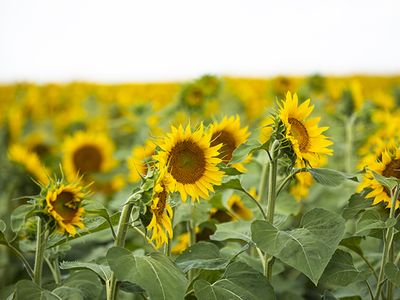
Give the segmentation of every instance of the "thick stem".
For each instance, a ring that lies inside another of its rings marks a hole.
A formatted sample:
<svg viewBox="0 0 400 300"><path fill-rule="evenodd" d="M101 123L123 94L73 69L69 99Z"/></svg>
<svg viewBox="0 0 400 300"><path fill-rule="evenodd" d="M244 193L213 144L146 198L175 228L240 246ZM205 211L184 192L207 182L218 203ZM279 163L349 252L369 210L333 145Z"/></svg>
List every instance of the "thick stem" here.
<svg viewBox="0 0 400 300"><path fill-rule="evenodd" d="M187 222L187 229L189 236L189 246L191 246L196 243L196 235L195 228L194 228L192 220L191 220ZM194 275L194 270L192 269L193 270L189 270L188 275L189 282L193 279ZM192 208L193 210L193 207Z"/></svg>
<svg viewBox="0 0 400 300"><path fill-rule="evenodd" d="M279 144L278 140L273 142L270 153L271 157L269 167L268 190L267 217L267 221L271 224L273 224L274 218L275 209L276 195L277 171L278 165L278 160L277 153ZM272 270L274 261L273 257L266 255L266 259L264 271L264 275L270 280L272 276Z"/></svg>
<svg viewBox="0 0 400 300"><path fill-rule="evenodd" d="M34 281L37 285L41 286L41 281L43 265L44 253L47 240L47 232L45 224L41 218L37 216L37 225L36 246L35 260L34 271Z"/></svg>
<svg viewBox="0 0 400 300"><path fill-rule="evenodd" d="M392 246L394 235L393 227L391 227L387 229L384 241L384 247L382 256L380 269L378 277L377 286L374 297L375 300L379 299L382 286L385 280L384 279L384 268L386 264L386 263L390 258L390 250ZM395 214L396 207L396 203L399 195L400 189L398 185L392 193L391 206L389 216L389 218L393 218Z"/></svg>
<svg viewBox="0 0 400 300"><path fill-rule="evenodd" d="M268 179L269 163L265 162L263 166L262 171L261 178L259 186L259 197L260 203L265 203L267 200L267 187Z"/></svg>
<svg viewBox="0 0 400 300"><path fill-rule="evenodd" d="M131 195L127 200L121 213L117 230L116 238L114 242L114 246L120 247L124 247L127 232L130 222L129 223L132 210L134 205L131 201ZM115 300L117 295L118 291L117 279L114 273L113 273L110 280L107 292L107 300Z"/></svg>

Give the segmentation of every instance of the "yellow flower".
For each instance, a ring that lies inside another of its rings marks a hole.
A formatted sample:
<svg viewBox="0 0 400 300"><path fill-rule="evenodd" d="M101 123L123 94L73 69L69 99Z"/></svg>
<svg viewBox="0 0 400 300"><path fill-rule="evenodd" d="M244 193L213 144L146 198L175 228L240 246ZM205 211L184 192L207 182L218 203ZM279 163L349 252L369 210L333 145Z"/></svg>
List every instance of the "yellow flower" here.
<svg viewBox="0 0 400 300"><path fill-rule="evenodd" d="M272 125L274 124L274 120L273 116L269 116L265 118L261 121L260 138L261 143L266 143L270 138L273 132L273 128Z"/></svg>
<svg viewBox="0 0 400 300"><path fill-rule="evenodd" d="M329 128L327 127L318 127L319 118L314 118L307 120L314 107L311 103L309 99L300 105L298 105L298 98L295 93L292 98L291 92L288 92L285 100L280 107L279 116L286 129L286 137L291 143L298 160L307 160L311 165L315 165L318 161L320 154L324 154L331 155L333 151L327 147L333 144L327 137L321 134Z"/></svg>
<svg viewBox="0 0 400 300"><path fill-rule="evenodd" d="M221 145L215 146L210 145L211 133L204 134L204 128L202 124L193 134L189 125L184 130L182 126L176 128L171 126L171 131L160 145L161 151L153 157L159 163L159 169L166 169L167 174L170 178L168 185L168 189L172 192L178 191L185 202L188 196L195 200L202 198L208 198L209 191L213 191L213 185L220 185L224 173L218 169L217 165L221 160L218 156Z"/></svg>
<svg viewBox="0 0 400 300"><path fill-rule="evenodd" d="M152 141L148 140L144 146L139 146L132 149L131 155L128 159L128 167L130 172L129 177L130 182L136 182L140 180L144 176L147 174L148 164L149 161L155 153L156 145Z"/></svg>
<svg viewBox="0 0 400 300"><path fill-rule="evenodd" d="M172 247L171 252L174 254L179 254L186 250L189 247L190 237L188 232L182 234L177 237L178 243Z"/></svg>
<svg viewBox="0 0 400 300"><path fill-rule="evenodd" d="M58 230L63 233L66 232L73 236L77 233L76 227L83 229L84 225L81 219L82 215L84 212L84 208L80 206L82 201L86 194L83 190L83 187L76 183L66 185L62 184L53 186L47 191L46 198L47 211L57 223Z"/></svg>
<svg viewBox="0 0 400 300"><path fill-rule="evenodd" d="M78 174L85 178L94 173L109 171L115 165L115 161L112 156L113 155L114 145L107 135L103 134L97 134L81 131L66 139L63 146L64 152L63 165L67 179L71 181L75 179Z"/></svg>
<svg viewBox="0 0 400 300"><path fill-rule="evenodd" d="M247 220L251 220L253 218L253 214L252 211L245 206L240 196L234 193L229 198L227 204L229 212L235 217L235 219Z"/></svg>
<svg viewBox="0 0 400 300"><path fill-rule="evenodd" d="M13 144L15 145L10 146L8 154L9 160L17 163L21 165L41 184L46 185L49 183L49 173L47 169L41 162L37 154L33 152L29 151L23 146L18 144Z"/></svg>
<svg viewBox="0 0 400 300"><path fill-rule="evenodd" d="M368 170L364 176L363 180L358 187L358 191L361 191L367 188L372 190L368 193L366 197L369 198L373 198L373 206L381 202L387 202L387 207L391 208L391 198L390 191L376 180L373 175L372 171L373 171L385 177L394 177L400 179L400 148L391 146L385 149L381 154L376 157L376 161L368 166ZM396 208L400 205L400 199L397 199Z"/></svg>
<svg viewBox="0 0 400 300"><path fill-rule="evenodd" d="M222 143L222 147L219 149L219 153L218 157L222 160L223 163L228 164L232 157L234 150L242 144L245 143L250 134L247 127L241 128L240 123L240 118L237 114L235 117L232 116L228 118L224 117L221 122L217 123L213 123L210 128L211 138L211 146L216 146ZM241 172L246 172L246 169L242 163L238 163L231 165L236 169Z"/></svg>
<svg viewBox="0 0 400 300"><path fill-rule="evenodd" d="M155 247L160 248L164 244L168 243L168 239L172 239L173 235L172 223L173 213L172 209L169 203L167 202L169 193L167 187L168 185L167 178L165 178L163 174L160 174L154 187L153 192L152 203L150 209L152 214L152 218L148 226L147 225L147 229L152 232L150 239L156 243Z"/></svg>

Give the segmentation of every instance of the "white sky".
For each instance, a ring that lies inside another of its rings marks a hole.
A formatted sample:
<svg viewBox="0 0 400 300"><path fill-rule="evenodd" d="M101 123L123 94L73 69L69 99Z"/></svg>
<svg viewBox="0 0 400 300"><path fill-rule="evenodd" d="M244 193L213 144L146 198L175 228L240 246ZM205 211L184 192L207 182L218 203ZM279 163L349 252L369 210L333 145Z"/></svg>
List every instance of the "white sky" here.
<svg viewBox="0 0 400 300"><path fill-rule="evenodd" d="M258 1L254 0L202 0L198 1L184 0L161 1L149 0L109 0L0 0L0 82L7 82L15 80L50 81L88 80L105 82L175 80L192 78L206 73L248 76L266 76L280 74L306 74L316 72L332 74L365 73L400 73L400 1L394 0L291 0Z"/></svg>

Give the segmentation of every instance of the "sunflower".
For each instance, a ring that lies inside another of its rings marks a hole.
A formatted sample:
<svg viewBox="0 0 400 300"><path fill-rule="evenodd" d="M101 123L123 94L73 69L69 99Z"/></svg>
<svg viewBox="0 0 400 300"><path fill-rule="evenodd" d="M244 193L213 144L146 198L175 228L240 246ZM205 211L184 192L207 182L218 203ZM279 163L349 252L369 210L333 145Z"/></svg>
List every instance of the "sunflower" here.
<svg viewBox="0 0 400 300"><path fill-rule="evenodd" d="M84 188L77 183L71 183L69 184L57 184L49 188L46 195L46 205L47 211L55 221L60 232L64 233L65 231L73 237L77 232L76 227L83 229L84 225L81 219L84 212L84 208L79 206L87 194L84 190Z"/></svg>
<svg viewBox="0 0 400 300"><path fill-rule="evenodd" d="M116 164L112 156L113 155L114 145L107 135L103 134L95 134L81 131L66 139L63 146L64 150L63 164L66 176L68 180L74 180L78 174L84 176L84 178L94 173L109 171Z"/></svg>
<svg viewBox="0 0 400 300"><path fill-rule="evenodd" d="M189 195L194 200L201 198L208 198L209 191L213 191L213 185L220 185L224 173L218 169L217 164L221 162L218 151L222 145L210 146L211 133L204 134L204 128L202 124L193 134L189 125L184 130L182 126L176 128L171 126L171 131L160 145L161 150L153 157L158 163L159 169L166 169L167 174L170 178L168 185L168 189L172 192L178 191L184 203Z"/></svg>
<svg viewBox="0 0 400 300"><path fill-rule="evenodd" d="M167 202L169 193L167 188L168 184L167 178L162 174L160 174L155 185L153 190L152 203L150 209L152 214L152 218L147 228L148 230L152 232L150 239L156 243L156 247L159 248L164 244L168 243L168 239L172 239L173 235L172 224L173 212L171 207L169 203Z"/></svg>
<svg viewBox="0 0 400 300"><path fill-rule="evenodd" d="M318 127L319 118L314 118L307 120L314 107L311 103L309 99L300 105L298 105L298 98L296 94L292 96L289 91L286 96L286 100L280 105L279 116L286 129L286 138L289 140L296 155L299 160L304 160L308 161L310 165L315 165L317 162L320 154L332 155L333 151L327 147L333 144L327 137L321 134L329 128L327 127Z"/></svg>
<svg viewBox="0 0 400 300"><path fill-rule="evenodd" d="M375 162L368 165L368 170L365 174L363 180L358 187L358 191L362 191L362 190L367 188L372 190L365 196L368 198L373 198L373 206L381 202L387 202L387 207L391 208L391 194L389 190L374 178L373 171L385 177L394 177L400 179L400 147L388 147L380 154L376 158ZM397 199L396 208L400 205L400 199Z"/></svg>
<svg viewBox="0 0 400 300"><path fill-rule="evenodd" d="M222 147L219 149L219 153L218 157L222 160L223 163L228 164L232 157L234 150L241 144L245 143L250 134L247 127L241 128L240 123L240 117L238 115L227 118L225 116L220 123L213 123L210 128L211 138L211 146L216 146L222 143ZM244 172L248 171L241 162L231 165L239 171ZM248 157L246 160L250 160Z"/></svg>
<svg viewBox="0 0 400 300"><path fill-rule="evenodd" d="M148 162L155 153L156 145L150 140L145 143L144 147L140 146L134 147L132 150L131 155L128 159L128 167L130 171L129 180L132 182L136 182L140 180L144 176L147 174Z"/></svg>
<svg viewBox="0 0 400 300"><path fill-rule="evenodd" d="M45 166L41 162L37 154L28 150L23 146L19 144L15 144L10 146L8 154L9 160L17 163L21 165L41 184L46 185L49 183L49 172Z"/></svg>
<svg viewBox="0 0 400 300"><path fill-rule="evenodd" d="M229 212L233 215L235 219L247 220L251 220L253 217L253 215L252 211L245 206L240 196L234 193L229 198L227 204Z"/></svg>

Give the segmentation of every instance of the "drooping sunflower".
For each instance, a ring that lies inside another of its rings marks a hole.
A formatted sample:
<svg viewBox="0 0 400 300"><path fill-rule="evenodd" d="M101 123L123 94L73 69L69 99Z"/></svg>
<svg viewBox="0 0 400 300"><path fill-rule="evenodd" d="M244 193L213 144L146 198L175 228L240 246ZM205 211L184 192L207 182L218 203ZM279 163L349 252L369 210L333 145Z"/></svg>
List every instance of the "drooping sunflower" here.
<svg viewBox="0 0 400 300"><path fill-rule="evenodd" d="M74 183L64 184L55 184L49 188L46 194L46 208L48 213L56 222L58 230L64 234L65 231L73 237L77 232L76 227L83 229L84 225L82 221L82 216L85 210L81 205L82 201L88 194L84 191L84 187L79 184L79 181Z"/></svg>
<svg viewBox="0 0 400 300"><path fill-rule="evenodd" d="M141 146L134 147L132 150L131 155L128 159L128 167L130 171L129 178L130 182L135 182L139 181L142 177L146 175L148 167L148 162L152 157L155 154L156 146L153 142L148 140L143 147Z"/></svg>
<svg viewBox="0 0 400 300"><path fill-rule="evenodd" d="M387 207L391 208L391 195L390 191L377 180L375 178L372 171L373 171L385 177L394 177L400 180L400 147L389 147L376 157L376 162L368 164L368 169L364 176L363 180L358 187L358 191L362 191L362 190L367 188L372 190L365 196L368 198L373 198L373 205L383 202L387 203ZM397 199L396 208L400 205L400 199Z"/></svg>
<svg viewBox="0 0 400 300"><path fill-rule="evenodd" d="M330 155L334 152L327 147L333 144L323 133L329 128L327 127L319 127L318 124L320 118L315 118L307 119L315 106L310 105L310 99L306 100L302 104L298 105L298 98L295 93L292 98L290 91L286 95L286 99L280 106L279 113L279 117L286 129L286 137L290 142L298 160L304 160L308 161L310 165L314 166L318 161L320 153Z"/></svg>
<svg viewBox="0 0 400 300"><path fill-rule="evenodd" d="M213 123L210 128L211 138L211 146L216 146L222 143L222 147L219 149L219 153L218 157L226 164L231 160L234 150L241 144L245 143L250 134L247 127L241 127L240 122L240 118L237 114L236 116L224 117L221 121L217 123ZM231 165L242 173L247 171L242 162ZM246 158L247 161L252 158Z"/></svg>
<svg viewBox="0 0 400 300"><path fill-rule="evenodd" d="M71 181L75 179L78 174L85 179L93 173L106 172L110 170L115 164L113 157L114 146L112 141L107 135L99 133L98 134L80 131L69 137L65 141L63 146L64 152L63 161L63 165L67 179Z"/></svg>
<svg viewBox="0 0 400 300"><path fill-rule="evenodd" d="M41 184L46 185L49 183L49 172L45 166L41 162L38 155L35 153L30 151L25 147L19 144L15 144L10 146L8 154L9 160L17 163L21 165Z"/></svg>
<svg viewBox="0 0 400 300"><path fill-rule="evenodd" d="M217 165L221 162L218 151L222 145L210 146L211 133L204 134L204 128L202 124L193 134L189 125L184 130L181 125L177 128L172 126L171 131L160 145L161 150L153 157L158 163L159 169L166 169L166 176L170 177L168 185L168 189L172 192L178 191L184 203L189 195L194 201L200 198L208 198L209 191L213 191L213 185L220 185L224 173L218 169Z"/></svg>
<svg viewBox="0 0 400 300"><path fill-rule="evenodd" d="M160 174L159 178L158 178L153 190L152 203L150 209L152 216L151 220L147 228L152 234L149 240L155 241L155 245L158 249L164 244L168 243L168 239L172 239L173 235L172 222L173 215L173 211L168 201L168 197L169 193L168 188L168 179L162 174Z"/></svg>

